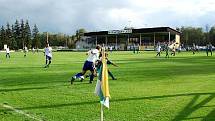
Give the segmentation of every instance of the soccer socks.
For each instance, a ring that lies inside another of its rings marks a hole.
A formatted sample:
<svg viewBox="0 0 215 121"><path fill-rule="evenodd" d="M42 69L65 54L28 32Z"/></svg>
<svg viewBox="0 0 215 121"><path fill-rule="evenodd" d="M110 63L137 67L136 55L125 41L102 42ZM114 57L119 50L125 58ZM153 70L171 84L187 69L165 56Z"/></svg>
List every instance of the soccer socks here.
<svg viewBox="0 0 215 121"><path fill-rule="evenodd" d="M114 80L116 79L110 71L108 69L108 73L111 77L113 81Z"/></svg>
<svg viewBox="0 0 215 121"><path fill-rule="evenodd" d="M90 82L91 84L94 78L94 74L91 74L90 77Z"/></svg>
<svg viewBox="0 0 215 121"><path fill-rule="evenodd" d="M48 65L52 64L51 63L51 60L49 60L49 64Z"/></svg>
<svg viewBox="0 0 215 121"><path fill-rule="evenodd" d="M48 62L48 61L46 58L46 66Z"/></svg>
<svg viewBox="0 0 215 121"><path fill-rule="evenodd" d="M74 79L81 78L82 78L83 74L82 73L78 73L74 76L73 77ZM92 74L90 75L90 79L89 83L92 83L94 78L94 74Z"/></svg>
<svg viewBox="0 0 215 121"><path fill-rule="evenodd" d="M160 56L160 52L158 52L156 56Z"/></svg>
<svg viewBox="0 0 215 121"><path fill-rule="evenodd" d="M10 55L8 54L6 54L6 58L10 58Z"/></svg>
<svg viewBox="0 0 215 121"><path fill-rule="evenodd" d="M82 75L83 77L82 73L79 73L75 75L76 78L80 78Z"/></svg>

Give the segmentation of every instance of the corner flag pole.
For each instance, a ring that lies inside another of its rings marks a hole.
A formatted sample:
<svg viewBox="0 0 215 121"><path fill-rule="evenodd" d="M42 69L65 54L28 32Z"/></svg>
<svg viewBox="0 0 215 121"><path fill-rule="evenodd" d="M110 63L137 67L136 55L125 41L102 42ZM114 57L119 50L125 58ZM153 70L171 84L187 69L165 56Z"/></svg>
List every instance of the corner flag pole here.
<svg viewBox="0 0 215 121"><path fill-rule="evenodd" d="M101 112L100 121L103 121L103 104L101 104Z"/></svg>
<svg viewBox="0 0 215 121"><path fill-rule="evenodd" d="M103 111L104 113L103 108L103 104L101 102L101 112L100 110L101 114L100 117L100 121L103 121L104 120ZM104 47L105 49L105 45L103 43L102 48L102 54L106 52L103 51L105 51Z"/></svg>

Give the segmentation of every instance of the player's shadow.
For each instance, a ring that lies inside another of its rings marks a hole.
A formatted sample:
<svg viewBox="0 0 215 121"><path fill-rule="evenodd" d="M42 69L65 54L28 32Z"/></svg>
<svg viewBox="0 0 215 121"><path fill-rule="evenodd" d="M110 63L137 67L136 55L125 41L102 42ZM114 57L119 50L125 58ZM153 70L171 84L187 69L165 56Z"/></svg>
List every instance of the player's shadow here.
<svg viewBox="0 0 215 121"><path fill-rule="evenodd" d="M126 101L131 101L148 99L152 99L167 98L174 97L187 96L191 96L193 97L191 101L185 106L183 110L179 112L179 114L175 116L175 118L171 121L179 121L193 119L202 119L202 121L215 121L215 109L211 111L208 115L199 117L190 117L192 118L188 117L193 113L201 108L208 107L215 107L215 106L204 106L207 105L211 100L212 102L215 98L215 93L192 93L188 94L182 94L172 95L156 96L148 97L136 98L132 98L122 99L114 100L111 102ZM201 96L208 96L203 100L202 100L199 102Z"/></svg>
<svg viewBox="0 0 215 121"><path fill-rule="evenodd" d="M26 70L30 71L34 69L40 69L43 67L37 66L33 66L35 67L30 66L28 67L3 67L2 66L1 71L6 71L11 70L9 71L16 70L22 70L23 72L23 69Z"/></svg>
<svg viewBox="0 0 215 121"><path fill-rule="evenodd" d="M203 107L209 102L213 100L215 98L215 94L209 94L207 98L206 98L200 102L197 101L200 99L200 96L206 96L201 94L196 94L195 96L194 94L192 99L184 108L172 121L179 121L189 119L197 119L202 118L203 121L205 121L205 119L211 119L210 121L215 120L215 117L212 118L214 119L210 118L212 114L213 115L215 113L214 111L210 112L206 117L196 117L188 118L192 113ZM206 120L208 121L210 120Z"/></svg>
<svg viewBox="0 0 215 121"><path fill-rule="evenodd" d="M18 110L26 110L39 109L54 108L65 107L72 106L83 105L87 105L99 103L99 101L94 101L90 102L79 102L75 103L61 104L46 105L44 105L36 107L29 107L19 108L15 108ZM10 111L10 109L0 109L0 112Z"/></svg>
<svg viewBox="0 0 215 121"><path fill-rule="evenodd" d="M58 75L54 74L45 75L45 76L41 74L42 75L34 75L32 74L27 76L21 77L22 76L17 77L15 76L7 78L0 79L0 85L7 86L18 86L16 85L23 86L39 84L47 85L61 83L65 83L65 80L64 79L60 79L58 78L62 77L62 75ZM48 79L46 79L42 78L46 76L47 76L52 77ZM58 79L56 79L57 77Z"/></svg>
<svg viewBox="0 0 215 121"><path fill-rule="evenodd" d="M215 93L189 93L187 94L166 95L158 96L145 97L127 98L111 100L111 102L115 102L132 101L143 100L148 99L152 100L154 99L171 98L180 97L189 96L193 97L189 103L184 107L184 109L179 112L180 113L176 115L172 121L177 121L193 119L202 119L202 121L214 121L215 119L214 114L215 116L215 110L213 110L203 117L189 117L190 115L201 108L208 107L214 108L213 107L215 106L207 106L208 103L214 99L215 99ZM62 104L44 105L32 107L16 108L19 110L27 110L36 109L51 108L55 108L72 106L83 105L93 105L99 103L99 101L84 101L86 102L81 102ZM5 111L11 111L8 109L1 109L0 112ZM201 96L207 97L205 98L199 102Z"/></svg>
<svg viewBox="0 0 215 121"><path fill-rule="evenodd" d="M215 119L215 109L213 110L205 117L204 117L202 121L214 121ZM214 105L214 107L215 107L215 106Z"/></svg>
<svg viewBox="0 0 215 121"><path fill-rule="evenodd" d="M123 99L113 100L112 102L124 101L128 101L132 100L133 101L137 100L150 99L154 99L165 98L174 97L187 96L191 96L193 97L191 101L185 106L183 110L179 112L179 114L175 116L175 118L171 121L179 121L193 119L202 119L202 121L215 121L215 109L208 114L207 116L203 117L193 117L189 118L190 115L194 112L201 108L208 107L215 107L215 106L204 106L206 105L211 101L215 99L215 93L192 93L188 94L182 94L172 95L156 96L149 97L135 98L131 98ZM199 101L199 100L201 96L208 96L205 99L200 102Z"/></svg>
<svg viewBox="0 0 215 121"><path fill-rule="evenodd" d="M73 81L75 82L71 85L93 85L91 84L87 81L79 82L81 81ZM95 81L94 83L96 83Z"/></svg>
<svg viewBox="0 0 215 121"><path fill-rule="evenodd" d="M50 87L28 87L26 88L19 88L5 89L0 89L0 92L5 92L18 91L24 91L29 90L42 89L46 89Z"/></svg>
<svg viewBox="0 0 215 121"><path fill-rule="evenodd" d="M120 62L124 62L120 64L120 68L121 67L123 68L118 72L120 75L128 72L128 70L125 69L130 68L133 70L131 71L129 71L129 76L133 76L140 75L141 77L145 76L144 78L150 77L151 79L151 75L154 74L154 75L159 74L165 76L166 74L168 79L170 74L170 77L192 75L207 75L213 74L215 69L213 67L215 58L199 57L192 58L190 57L176 57L178 58L168 59L164 59L164 58L157 60L157 58L153 59L149 58L146 59L142 58L134 58L127 60L117 60ZM150 64L150 66L149 68L145 67L141 65L142 63L147 64L145 65ZM167 61L167 65L164 66L162 63ZM133 63L138 64L133 67ZM153 76L153 78L156 78L158 76ZM201 70L205 68L205 70L203 71ZM133 68L136 67L135 71Z"/></svg>
<svg viewBox="0 0 215 121"><path fill-rule="evenodd" d="M125 69L117 72L115 72L119 75L126 75L121 77L121 78L125 78L125 81L127 77L126 74L129 75L130 78L136 78L135 81L143 81L148 80L146 81L152 80L150 81L155 81L159 79L160 81L161 75L164 80L166 79L164 78L170 79L172 78L186 76L195 75L199 76L200 75L213 75L215 70L213 66L208 67L203 71L201 70L205 68L205 66L201 65L201 66L191 65L187 66L176 66L160 67L142 68L141 68L127 72L129 71ZM137 80L137 77L141 77L139 78ZM159 76L156 75L159 74ZM131 81L130 79L129 81Z"/></svg>

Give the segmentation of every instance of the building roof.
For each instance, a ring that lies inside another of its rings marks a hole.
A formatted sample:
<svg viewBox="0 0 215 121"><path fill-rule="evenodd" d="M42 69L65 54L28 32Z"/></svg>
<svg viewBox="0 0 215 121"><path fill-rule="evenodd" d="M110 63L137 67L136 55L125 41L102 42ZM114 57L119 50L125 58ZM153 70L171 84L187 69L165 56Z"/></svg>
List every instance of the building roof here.
<svg viewBox="0 0 215 121"><path fill-rule="evenodd" d="M175 34L179 35L182 33L172 28L168 27L155 27L153 28L146 28L134 29L130 29L130 31L126 30L114 30L106 31L90 32L84 33L84 36L98 36L107 35L122 34L137 34L144 33L142 34L147 33L166 33L170 32L171 34Z"/></svg>

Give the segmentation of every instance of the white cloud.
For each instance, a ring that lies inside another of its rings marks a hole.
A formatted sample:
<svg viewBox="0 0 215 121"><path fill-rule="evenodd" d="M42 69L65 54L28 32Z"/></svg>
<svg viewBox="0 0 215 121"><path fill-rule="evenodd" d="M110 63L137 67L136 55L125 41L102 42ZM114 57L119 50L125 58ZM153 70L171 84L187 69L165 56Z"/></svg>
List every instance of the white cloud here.
<svg viewBox="0 0 215 121"><path fill-rule="evenodd" d="M186 26L204 26L205 24L214 25L215 15L215 1L211 0L145 0L105 0L101 1L95 0L60 0L62 1L44 0L0 0L0 25L4 25L7 21L13 23L17 19L29 19L30 23L34 24L37 23L41 31L63 32L68 33L73 33L77 29L81 27L91 31L96 30L118 29L122 29L123 27L128 26L130 21L130 25L137 27L144 27L147 25L148 27L159 26L172 26L172 27L185 25Z"/></svg>

